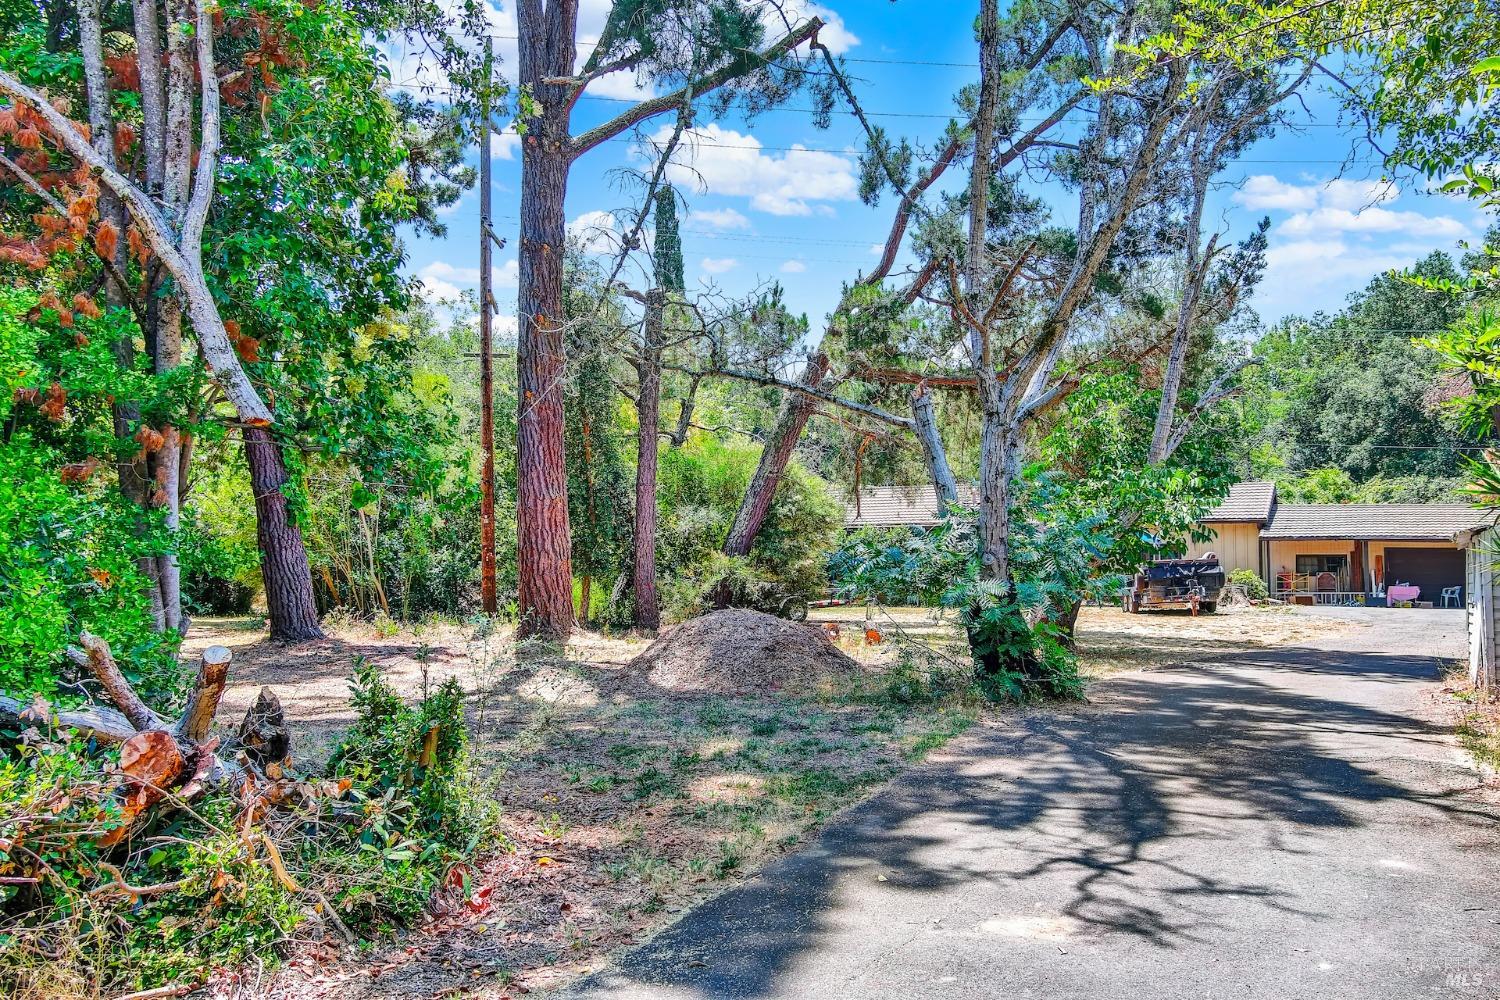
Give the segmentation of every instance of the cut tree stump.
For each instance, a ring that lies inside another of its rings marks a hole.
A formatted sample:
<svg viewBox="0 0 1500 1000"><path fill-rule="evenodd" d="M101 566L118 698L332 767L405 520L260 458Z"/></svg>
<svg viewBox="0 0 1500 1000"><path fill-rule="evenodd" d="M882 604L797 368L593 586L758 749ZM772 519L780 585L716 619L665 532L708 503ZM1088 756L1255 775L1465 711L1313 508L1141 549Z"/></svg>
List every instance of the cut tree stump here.
<svg viewBox="0 0 1500 1000"><path fill-rule="evenodd" d="M226 646L209 646L201 655L197 678L181 716L172 723L146 705L121 671L106 641L83 631L79 645L66 651L69 659L96 679L119 710L98 704L57 712L40 699L28 706L13 698L0 697L0 724L18 729L40 724L68 728L108 744L120 744L120 797L123 823L97 841L104 847L126 840L149 819L147 811L167 798L176 807L191 801L213 786L245 778L247 768L218 754L219 740L208 736L227 682L232 653ZM237 746L248 765L269 778L279 779L292 748L280 701L269 688L264 688L240 725Z"/></svg>

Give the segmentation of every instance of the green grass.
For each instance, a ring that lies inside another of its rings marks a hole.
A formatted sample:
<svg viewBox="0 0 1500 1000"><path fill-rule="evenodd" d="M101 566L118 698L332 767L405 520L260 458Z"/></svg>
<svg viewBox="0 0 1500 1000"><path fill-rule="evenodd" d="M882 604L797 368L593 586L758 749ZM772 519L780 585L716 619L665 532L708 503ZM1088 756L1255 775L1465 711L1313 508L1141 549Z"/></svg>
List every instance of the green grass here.
<svg viewBox="0 0 1500 1000"><path fill-rule="evenodd" d="M1500 721L1481 712L1469 712L1457 724L1455 731L1461 745L1481 764L1500 769Z"/></svg>

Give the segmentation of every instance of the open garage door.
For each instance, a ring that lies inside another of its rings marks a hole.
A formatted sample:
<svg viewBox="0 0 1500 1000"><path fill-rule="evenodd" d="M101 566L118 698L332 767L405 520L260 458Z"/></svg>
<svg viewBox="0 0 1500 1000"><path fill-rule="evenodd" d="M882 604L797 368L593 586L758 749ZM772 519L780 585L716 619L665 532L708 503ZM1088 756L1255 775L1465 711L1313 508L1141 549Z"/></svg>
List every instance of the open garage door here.
<svg viewBox="0 0 1500 1000"><path fill-rule="evenodd" d="M1386 566L1385 578L1388 585L1397 582L1413 584L1421 588L1421 600L1430 601L1439 606L1442 588L1464 585L1465 577L1464 555L1461 550L1449 548L1386 548L1385 553Z"/></svg>

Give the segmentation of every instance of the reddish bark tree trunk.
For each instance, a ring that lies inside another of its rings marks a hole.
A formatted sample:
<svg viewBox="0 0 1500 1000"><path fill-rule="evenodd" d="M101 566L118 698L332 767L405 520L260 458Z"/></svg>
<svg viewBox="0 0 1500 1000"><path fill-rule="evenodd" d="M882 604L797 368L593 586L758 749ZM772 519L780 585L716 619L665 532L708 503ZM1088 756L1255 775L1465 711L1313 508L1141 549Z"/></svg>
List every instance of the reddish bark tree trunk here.
<svg viewBox="0 0 1500 1000"><path fill-rule="evenodd" d="M244 431L244 449L256 506L258 542L272 638L286 642L322 638L314 597L308 560L300 528L292 519L288 499L283 490L289 479L281 452L264 427L247 427Z"/></svg>
<svg viewBox="0 0 1500 1000"><path fill-rule="evenodd" d="M520 635L565 638L573 626L571 546L564 444L563 380L565 376L562 291L567 155L554 148L554 137L528 135L523 145L523 179L519 292L517 505L519 627Z"/></svg>
<svg viewBox="0 0 1500 1000"><path fill-rule="evenodd" d="M723 551L728 555L743 556L749 553L769 511L776 490L795 449L796 444L816 405L816 399L803 393L787 391L771 435L767 442L725 543ZM809 360L801 382L806 385L815 387L829 371L829 359L821 351Z"/></svg>
<svg viewBox="0 0 1500 1000"><path fill-rule="evenodd" d="M656 584L657 487L658 465L658 431L660 412L663 314L665 295L661 289L652 289L647 296L643 349L639 364L638 425L638 444L633 543L635 624L642 631L654 632L661 626Z"/></svg>
<svg viewBox="0 0 1500 1000"><path fill-rule="evenodd" d="M542 81L570 75L574 69L576 4L555 0L545 8L534 0L518 5L520 79L540 106L540 115L529 120L522 146L518 311L517 567L518 571L519 635L564 639L573 627L571 547L564 441L563 381L565 376L562 291L565 242L565 203L571 154L569 127L571 103L565 86Z"/></svg>

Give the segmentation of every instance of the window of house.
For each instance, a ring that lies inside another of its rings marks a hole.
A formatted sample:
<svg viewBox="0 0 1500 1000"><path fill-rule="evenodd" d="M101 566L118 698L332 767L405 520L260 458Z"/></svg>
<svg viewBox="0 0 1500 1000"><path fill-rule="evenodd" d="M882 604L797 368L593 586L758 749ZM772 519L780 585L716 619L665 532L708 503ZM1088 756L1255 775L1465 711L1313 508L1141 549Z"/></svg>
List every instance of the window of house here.
<svg viewBox="0 0 1500 1000"><path fill-rule="evenodd" d="M1296 558L1296 574L1310 576L1329 572L1342 576L1347 567L1348 557L1344 555L1322 555L1316 554L1310 555L1298 554Z"/></svg>

